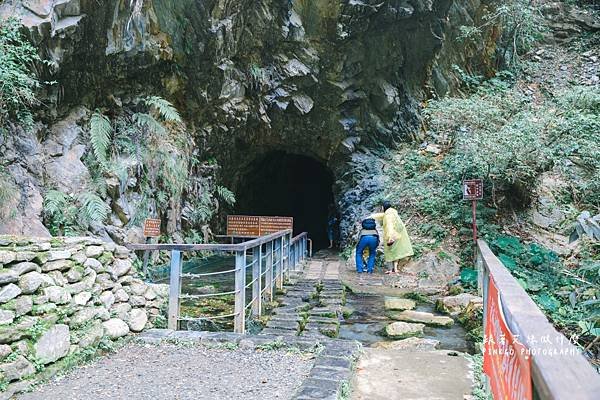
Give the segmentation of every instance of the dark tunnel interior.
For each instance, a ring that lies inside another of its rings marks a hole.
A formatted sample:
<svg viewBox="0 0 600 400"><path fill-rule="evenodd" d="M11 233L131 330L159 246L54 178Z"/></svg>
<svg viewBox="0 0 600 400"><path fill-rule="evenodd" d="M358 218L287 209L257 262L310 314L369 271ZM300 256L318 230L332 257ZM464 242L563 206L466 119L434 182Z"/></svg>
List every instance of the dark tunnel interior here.
<svg viewBox="0 0 600 400"><path fill-rule="evenodd" d="M323 163L309 157L277 151L268 153L251 164L238 183L236 196L238 200L237 207L237 214L273 216L289 216L294 217L294 234L307 231L313 241L314 251L328 246L327 229L327 223L330 205L334 202L332 188L334 181L332 173Z"/></svg>

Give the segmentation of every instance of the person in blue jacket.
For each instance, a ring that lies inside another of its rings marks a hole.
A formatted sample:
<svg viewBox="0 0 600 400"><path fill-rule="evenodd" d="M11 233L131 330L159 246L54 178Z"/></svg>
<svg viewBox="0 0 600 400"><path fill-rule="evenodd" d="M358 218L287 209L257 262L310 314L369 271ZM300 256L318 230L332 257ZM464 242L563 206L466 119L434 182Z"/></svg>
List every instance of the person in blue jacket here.
<svg viewBox="0 0 600 400"><path fill-rule="evenodd" d="M356 266L358 274L365 272L372 274L374 269L377 248L379 244L379 235L376 229L376 224L375 220L371 218L368 218L362 221L362 229L359 236L359 239L356 250ZM365 268L363 256L365 249L368 249L368 259Z"/></svg>

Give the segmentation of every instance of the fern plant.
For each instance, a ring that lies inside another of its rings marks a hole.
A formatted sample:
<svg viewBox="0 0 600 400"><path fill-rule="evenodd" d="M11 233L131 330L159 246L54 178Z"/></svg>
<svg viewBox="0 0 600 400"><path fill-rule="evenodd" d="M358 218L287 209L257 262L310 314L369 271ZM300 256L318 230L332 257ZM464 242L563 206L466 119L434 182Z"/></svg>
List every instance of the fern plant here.
<svg viewBox="0 0 600 400"><path fill-rule="evenodd" d="M227 188L222 186L217 186L216 191L217 195L230 206L233 206L236 202L235 194Z"/></svg>
<svg viewBox="0 0 600 400"><path fill-rule="evenodd" d="M181 123L182 121L179 113L175 107L168 101L160 97L156 96L149 96L144 99L144 103L150 108L156 110L158 113L164 120L172 122Z"/></svg>
<svg viewBox="0 0 600 400"><path fill-rule="evenodd" d="M78 200L80 204L80 208L79 209L82 222L86 222L88 224L97 223L101 223L105 221L110 213L110 209L108 206L100 197L93 193L85 192L79 196Z"/></svg>
<svg viewBox="0 0 600 400"><path fill-rule="evenodd" d="M109 119L97 110L97 111L92 114L90 121L90 142L92 150L96 159L102 168L106 168L107 160L107 154L111 141L112 127Z"/></svg>

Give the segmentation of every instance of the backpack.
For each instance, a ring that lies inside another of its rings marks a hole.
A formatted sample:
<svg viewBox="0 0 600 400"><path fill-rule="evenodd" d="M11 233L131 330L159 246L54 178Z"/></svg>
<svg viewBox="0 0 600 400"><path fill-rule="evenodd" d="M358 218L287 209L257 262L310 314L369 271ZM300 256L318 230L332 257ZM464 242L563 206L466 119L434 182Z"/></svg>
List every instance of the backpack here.
<svg viewBox="0 0 600 400"><path fill-rule="evenodd" d="M375 230L376 228L376 223L375 219L371 218L366 218L368 219L364 219L361 224L363 229L370 230Z"/></svg>

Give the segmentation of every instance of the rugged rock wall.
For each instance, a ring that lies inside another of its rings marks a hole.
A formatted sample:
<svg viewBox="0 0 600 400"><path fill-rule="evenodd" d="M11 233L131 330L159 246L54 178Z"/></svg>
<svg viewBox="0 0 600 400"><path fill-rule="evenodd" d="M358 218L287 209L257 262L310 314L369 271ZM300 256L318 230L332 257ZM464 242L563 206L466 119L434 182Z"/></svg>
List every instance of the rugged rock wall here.
<svg viewBox="0 0 600 400"><path fill-rule="evenodd" d="M109 0L99 3L94 0L63 0L11 1L0 4L0 14L20 16L51 66L45 69L46 79L59 82L47 88L47 108L39 113L45 124L35 135L21 133L21 138L3 146L21 153L7 162L22 195L14 201L19 210L17 218L36 221L27 230L43 233L39 221L40 195L56 176L72 190L88 177L78 161L86 150L81 128L87 116L73 113L76 106L118 108L129 105L136 94L160 94L177 104L184 113L190 133L194 137L199 158L213 156L223 165L222 178L234 190L242 184L244 167L272 149L311 156L327 165L337 177L336 196L344 216L355 218L367 197L378 192L382 182L371 180L379 166L366 156L367 150L390 145L397 141L419 138L419 102L436 91L443 94L453 88L451 63L485 66L494 48L493 39L469 50L456 40L459 24L472 24L491 1L414 0L206 0ZM34 154L43 154L48 163L47 172L40 173ZM65 137L49 148L45 138L64 137L66 128L72 132Z"/></svg>
<svg viewBox="0 0 600 400"><path fill-rule="evenodd" d="M0 387L6 396L26 388L31 383L26 381L37 373L51 373L58 370L79 357L83 357L106 343L134 332L139 332L156 320L166 299L168 285L148 285L136 278L132 266L132 256L128 249L89 238L77 238L45 240L0 236Z"/></svg>

